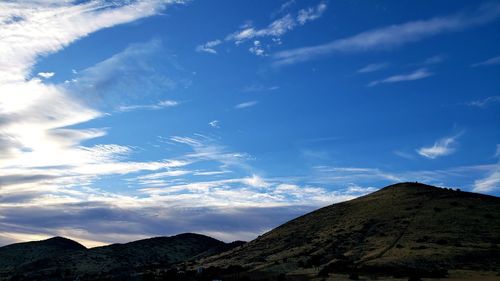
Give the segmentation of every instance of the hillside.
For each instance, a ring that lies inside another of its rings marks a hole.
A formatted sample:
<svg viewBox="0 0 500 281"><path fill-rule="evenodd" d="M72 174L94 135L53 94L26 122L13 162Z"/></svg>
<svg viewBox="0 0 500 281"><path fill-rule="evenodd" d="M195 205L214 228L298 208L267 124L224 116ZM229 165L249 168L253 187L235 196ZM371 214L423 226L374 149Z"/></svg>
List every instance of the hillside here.
<svg viewBox="0 0 500 281"><path fill-rule="evenodd" d="M43 241L15 244L0 248L0 280L73 280L77 277L81 280L203 280L222 279L239 280L243 278L258 280L274 279L279 276L293 280L304 280L336 274L374 276L392 276L445 277L448 271L461 270L485 273L494 280L500 267L500 198L484 195L441 188L415 183L402 183L389 186L368 195L322 208L288 222L248 243L241 242L225 243L203 235L193 234L182 234L170 237L159 237L127 243L87 249L75 242L64 238L55 238ZM201 275L195 272L201 267L205 269Z"/></svg>
<svg viewBox="0 0 500 281"><path fill-rule="evenodd" d="M451 190L415 183L403 183L390 186L368 195L349 201L325 207L290 221L246 244L230 251L201 260L199 264L205 267L213 266L224 267L231 265L242 266L251 272L290 273L313 267L325 275L329 272L384 274L405 276L417 274L421 276L444 276L448 269L498 270L500 266L500 198L478 194Z"/></svg>
<svg viewBox="0 0 500 281"><path fill-rule="evenodd" d="M116 244L88 249L83 248L71 252L54 250L52 256L42 256L23 263L12 262L9 267L1 267L0 280L8 280L14 276L22 280L47 280L47 278L55 280L73 279L78 276L82 280L91 280L102 279L121 280L138 274L150 268L166 268L175 263L188 260L196 256L205 256L204 253L214 254L227 249L231 245L203 235L187 233L169 237L158 237L122 244ZM5 264L7 256L0 255L0 264ZM6 248L17 248L18 244L0 248L0 253ZM19 259L24 258L25 252L17 251ZM49 240L31 243L44 243ZM25 246L28 252L30 248ZM33 244L24 243L28 246Z"/></svg>
<svg viewBox="0 0 500 281"><path fill-rule="evenodd" d="M51 258L67 253L86 249L84 246L72 240L60 237L55 237L46 240L12 244L4 247L0 247L0 269L8 269L23 264L42 259Z"/></svg>

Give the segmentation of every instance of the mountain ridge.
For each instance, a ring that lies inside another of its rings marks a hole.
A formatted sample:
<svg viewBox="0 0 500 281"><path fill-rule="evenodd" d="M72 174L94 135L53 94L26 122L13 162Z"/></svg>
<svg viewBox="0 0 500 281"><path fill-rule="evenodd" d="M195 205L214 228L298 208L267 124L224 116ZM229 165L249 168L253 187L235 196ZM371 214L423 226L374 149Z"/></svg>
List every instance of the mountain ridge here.
<svg viewBox="0 0 500 281"><path fill-rule="evenodd" d="M83 280L95 280L100 277L119 281L134 275L137 281L146 275L161 272L169 272L167 280L176 280L177 272L191 272L192 281L204 276L216 279L225 276L272 278L279 276L309 276L305 280L317 275L341 274L383 276L446 277L448 270L494 271L500 269L500 197L436 187L415 182L407 182L387 186L367 195L321 208L291 220L247 243L238 241L226 243L204 235L187 233L166 237L155 237L126 243L83 249L60 237L48 239L56 244L71 244L76 247L73 251L20 264L13 270L0 267L0 280L12 280L1 276L26 276L30 278L14 280L34 280L49 275L59 277L52 280L63 280L69 276L78 276ZM200 268L205 269L205 275L195 275ZM4 250L9 245L0 248L0 254Z"/></svg>
<svg viewBox="0 0 500 281"><path fill-rule="evenodd" d="M0 280L9 280L14 277L23 280L35 280L49 277L55 280L63 280L77 276L85 280L107 279L120 280L128 276L135 275L152 267L167 267L171 265L207 255L214 254L230 249L232 244L223 242L205 235L190 233L183 233L179 235L154 237L125 243L118 243L90 248L81 247L76 249L54 253L44 251L45 255L39 255L33 259L26 259L19 262L15 261L5 266L0 267ZM17 248L31 245L34 252L37 246L45 249L55 241L62 241L78 243L67 238L55 237L46 240L13 244L8 246L0 247L0 264L9 255L2 255L1 252L12 251L19 253Z"/></svg>

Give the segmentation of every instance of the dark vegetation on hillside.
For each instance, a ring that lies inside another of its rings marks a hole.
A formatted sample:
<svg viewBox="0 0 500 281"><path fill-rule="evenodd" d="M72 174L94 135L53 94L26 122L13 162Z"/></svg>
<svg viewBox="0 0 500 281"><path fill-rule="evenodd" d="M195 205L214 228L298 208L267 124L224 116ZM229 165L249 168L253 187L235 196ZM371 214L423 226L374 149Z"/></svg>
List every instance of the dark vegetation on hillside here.
<svg viewBox="0 0 500 281"><path fill-rule="evenodd" d="M409 280L418 280L425 277L446 277L450 270L500 271L500 198L414 183L403 183L390 186L368 195L349 201L328 206L290 221L248 243L236 242L227 244L203 235L191 234L154 238L123 244L87 249L75 242L62 238L55 238L43 241L16 244L0 248L0 280L76 280L186 280L307 280L311 278L326 279L333 274L342 273L354 280L361 276L376 278L383 276L405 277Z"/></svg>
<svg viewBox="0 0 500 281"><path fill-rule="evenodd" d="M71 240L64 239L67 243L61 247L60 245L54 245L53 240L63 238L54 238L42 241L16 244L0 248L0 280L133 280L141 280L144 272L148 272L157 269L169 268L174 264L191 260L197 257L199 258L229 250L235 246L241 245L242 242L226 243L203 235L187 233L169 237L160 237L141 240L124 244L116 244L88 249ZM13 256L18 256L17 261L9 263L8 259ZM21 253L26 253L36 258L27 258ZM79 247L72 245L69 241L80 246Z"/></svg>
<svg viewBox="0 0 500 281"><path fill-rule="evenodd" d="M363 274L370 275L383 274L401 276L444 277L449 269L489 270L495 271L500 269L500 198L455 190L439 188L417 183L403 183L390 186L368 195L349 201L328 206L295 219L234 250L206 258L199 263L205 266L223 266L237 265L257 271L278 273L299 271L304 268L316 268L322 277L334 272L343 272L347 274Z"/></svg>

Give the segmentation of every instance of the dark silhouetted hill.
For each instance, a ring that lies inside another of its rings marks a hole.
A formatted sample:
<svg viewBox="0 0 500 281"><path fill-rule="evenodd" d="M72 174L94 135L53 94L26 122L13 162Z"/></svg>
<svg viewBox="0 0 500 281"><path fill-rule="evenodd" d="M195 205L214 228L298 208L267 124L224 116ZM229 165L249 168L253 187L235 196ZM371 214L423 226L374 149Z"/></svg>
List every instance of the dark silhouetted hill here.
<svg viewBox="0 0 500 281"><path fill-rule="evenodd" d="M197 234L187 233L169 237L158 237L122 244L114 244L106 246L87 249L75 242L64 238L55 238L39 242L33 242L10 245L0 248L0 253L6 252L13 253L8 256L0 255L0 264L9 264L0 268L0 280L8 280L13 277L17 280L72 280L77 277L81 280L99 280L103 279L116 280L126 280L130 277L152 268L168 268L173 264L191 259L195 257L203 257L209 254L214 254L229 249L231 245L210 237ZM45 249L55 241L63 240L75 243L57 243L66 247L54 248L49 255L39 254L35 255L29 254L43 248L38 244L42 243ZM6 261L13 255L18 259L12 261Z"/></svg>
<svg viewBox="0 0 500 281"><path fill-rule="evenodd" d="M7 269L42 259L51 258L67 253L86 249L84 246L72 240L60 237L56 237L45 240L12 244L4 247L0 247L0 269Z"/></svg>

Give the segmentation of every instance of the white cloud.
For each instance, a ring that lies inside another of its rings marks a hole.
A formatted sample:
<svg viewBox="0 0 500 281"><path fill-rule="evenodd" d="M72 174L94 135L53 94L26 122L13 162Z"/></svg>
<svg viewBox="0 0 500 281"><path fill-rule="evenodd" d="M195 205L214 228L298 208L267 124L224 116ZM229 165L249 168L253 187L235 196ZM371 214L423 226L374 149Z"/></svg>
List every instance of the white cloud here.
<svg viewBox="0 0 500 281"><path fill-rule="evenodd" d="M430 57L426 59L422 62L421 61L420 65L430 65L442 63L445 59L445 56L443 55L436 55L431 57Z"/></svg>
<svg viewBox="0 0 500 281"><path fill-rule="evenodd" d="M308 22L315 20L321 17L328 6L324 1L315 6L299 10L296 16L291 13L289 13L269 23L266 27L260 28L254 27L252 23L248 23L241 26L239 30L226 36L224 40L234 42L237 46L245 42L245 41L253 39L252 45L247 49L252 53L258 56L262 56L265 55L262 42L261 41L270 36L269 44L265 43L267 48L273 45L280 45L281 41L280 37L293 30L298 26L304 25ZM223 42L217 39L197 46L195 50L198 52L205 52L215 54L218 52L213 48L219 45ZM277 13L280 13L289 7L294 3L294 1L290 1L283 4Z"/></svg>
<svg viewBox="0 0 500 281"><path fill-rule="evenodd" d="M246 185L253 187L261 188L265 188L270 186L270 183L266 182L264 179L257 175L254 174L250 177L244 178L243 181Z"/></svg>
<svg viewBox="0 0 500 281"><path fill-rule="evenodd" d="M478 182L480 183L485 174L490 175L498 170L498 164L487 164L483 165L479 165L452 167L443 169L421 170L400 170L396 168L390 169L371 168L361 167L349 167L315 166L312 175L304 179L311 184L326 185L334 183L339 186L352 186L350 185L373 186L375 182L379 186L401 182L413 182L417 181L437 186L458 187L457 183L466 184L460 187L465 190L474 190ZM483 192L489 192L494 189L480 191Z"/></svg>
<svg viewBox="0 0 500 281"><path fill-rule="evenodd" d="M219 126L220 121L218 120L213 120L208 123L210 127L211 126L213 128L220 128L220 124Z"/></svg>
<svg viewBox="0 0 500 281"><path fill-rule="evenodd" d="M385 69L389 66L389 63L376 63L372 64L369 64L362 68L357 71L359 73L368 73L377 71Z"/></svg>
<svg viewBox="0 0 500 281"><path fill-rule="evenodd" d="M37 75L43 78L47 79L52 77L56 74L53 72L39 72Z"/></svg>
<svg viewBox="0 0 500 281"><path fill-rule="evenodd" d="M8 19L15 15L19 20L14 22L0 21L0 67L0 170L5 172L9 169L34 169L32 167L75 166L93 163L97 152L79 147L80 142L105 135L107 131L100 129L67 129L67 127L85 122L102 116L102 113L85 103L65 86L44 84L39 78L30 78L30 72L38 57L56 52L78 39L100 29L135 20L160 12L169 1L134 2L126 5L117 5L96 1L74 4L63 1L52 2L34 1L28 3L4 2L0 3L0 17ZM46 73L41 75L46 77L51 75Z"/></svg>
<svg viewBox="0 0 500 281"><path fill-rule="evenodd" d="M207 137L199 135L195 138L173 137L167 140L173 145L188 146L189 152L172 159L162 159L146 162L128 161L131 154L139 152L137 148L125 145L111 144L86 145L85 141L94 140L105 135L108 129L75 127L85 122L104 116L95 104L112 92L109 82L123 75L135 82L138 77L134 67L141 67L140 62L159 47L158 41L134 45L95 66L74 73L74 80L62 85L47 85L38 77L31 78L31 70L39 57L59 51L73 42L95 31L158 13L167 4L174 1L127 1L121 4L99 1L85 1L78 5L65 1L32 1L28 3L0 2L0 132L0 240L20 240L57 235L64 235L91 245L141 238L145 235L173 234L184 231L214 233L221 230L219 221L224 220L229 227L222 231L228 233L249 233L255 237L265 228L269 228L306 211L297 209L299 204L322 205L353 197L328 191L320 187L296 186L293 192L285 194L275 191L281 182L273 181L258 176L248 162L252 159L247 153L235 152ZM124 175L130 176L129 182L136 182L148 187L190 191L186 194L136 192L123 189L111 192L99 189L97 180L107 176L119 177ZM155 104L125 106L122 110L155 109L178 105L175 101L165 100ZM183 177L192 175L198 178L233 176L217 181L182 183ZM288 29L286 21L278 21L270 26L270 34L280 34ZM259 210L267 216L258 215L247 225L241 226L241 218L250 219ZM193 169L190 164L207 163L206 172ZM114 108L124 101L118 98L108 103ZM13 15L19 15L20 21L5 23ZM170 85L171 81L161 78L160 85ZM256 105L254 101L242 104L241 108ZM233 170L243 171L238 178L232 175ZM216 223L204 224L208 215ZM193 202L203 202L205 206L193 206ZM186 218L180 225L178 217ZM126 88L130 84L124 83L120 89ZM149 86L141 83L138 87Z"/></svg>
<svg viewBox="0 0 500 281"><path fill-rule="evenodd" d="M25 3L9 2L0 2L0 105L0 179L2 186L0 198L29 198L34 196L47 199L57 197L59 201L74 201L93 180L104 175L132 173L143 170L154 170L163 169L182 164L172 160L162 160L150 162L126 162L126 158L132 151L131 147L112 144L102 144L91 146L81 145L85 141L104 136L108 130L99 128L69 128L103 116L103 114L66 85L45 84L39 77L46 78L53 76L52 72L42 72L33 77L30 73L38 58L59 51L73 42L98 30L129 22L158 13L171 1L138 1L118 5L97 1L87 1L77 5L66 1L30 1ZM20 20L6 21L14 16Z"/></svg>
<svg viewBox="0 0 500 281"><path fill-rule="evenodd" d="M480 179L476 180L474 184L474 188L473 191L476 192L487 192L496 191L500 189L500 164L497 164L495 170L490 173L487 177Z"/></svg>
<svg viewBox="0 0 500 281"><path fill-rule="evenodd" d="M428 71L427 69L422 68L414 71L410 73L394 75L381 80L377 80L370 82L367 86L371 87L379 84L388 83L393 83L407 81L411 81L423 79L429 77L433 75L433 73Z"/></svg>
<svg viewBox="0 0 500 281"><path fill-rule="evenodd" d="M274 57L276 65L283 65L296 63L309 60L321 56L336 52L359 52L373 50L389 49L401 46L405 44L416 42L434 36L445 33L459 31L491 22L497 19L500 15L500 5L497 3L491 3L480 6L474 13L464 14L464 13L453 15L403 23L366 31L350 37L335 40L325 44L282 51L275 54Z"/></svg>
<svg viewBox="0 0 500 281"><path fill-rule="evenodd" d="M164 100L157 103L158 104L146 105L131 105L121 106L117 109L120 111L125 112L140 110L158 110L170 107L178 106L176 105L180 104L176 101L170 100Z"/></svg>
<svg viewBox="0 0 500 281"><path fill-rule="evenodd" d="M295 3L296 5L296 0L290 0L282 4L275 14L278 13L280 13L288 9L294 5Z"/></svg>
<svg viewBox="0 0 500 281"><path fill-rule="evenodd" d="M154 39L146 42L131 44L122 51L85 69L81 70L72 82L64 84L64 88L90 105L103 111L113 111L118 110L122 107L132 106L145 100L160 101L156 104L144 105L150 109L158 109L176 105L177 101L164 100L167 93L175 89L189 87L190 83L189 75L175 62L175 58L167 55L160 40Z"/></svg>
<svg viewBox="0 0 500 281"><path fill-rule="evenodd" d="M201 45L198 45L195 50L198 52L205 52L213 54L217 54L217 52L214 48L222 43L222 41L217 39L218 40L209 41Z"/></svg>
<svg viewBox="0 0 500 281"><path fill-rule="evenodd" d="M486 177L479 179L477 179L474 183L474 187L473 191L476 192L489 192L496 191L500 190L500 144L497 144L497 148L494 157L498 158L499 160L492 170L490 171Z"/></svg>
<svg viewBox="0 0 500 281"><path fill-rule="evenodd" d="M471 106L483 108L488 106L492 104L500 102L500 96L492 96L482 99L473 101L466 103L469 106Z"/></svg>
<svg viewBox="0 0 500 281"><path fill-rule="evenodd" d="M310 7L306 9L301 9L298 13L297 17L297 21L302 25L303 25L309 21L315 20L321 17L327 8L326 2L322 2L315 7Z"/></svg>
<svg viewBox="0 0 500 281"><path fill-rule="evenodd" d="M435 142L433 146L427 147L423 147L417 150L418 154L424 157L431 159L436 159L436 158L452 154L456 151L457 139L459 137L463 134L461 133L453 136L447 137L442 138Z"/></svg>
<svg viewBox="0 0 500 281"><path fill-rule="evenodd" d="M258 101L247 101L249 102L244 102L236 105L235 107L236 109L240 109L252 107L258 104Z"/></svg>
<svg viewBox="0 0 500 281"><path fill-rule="evenodd" d="M487 66L496 65L500 64L500 56L495 56L497 57L493 57L481 62L473 64L472 67Z"/></svg>
<svg viewBox="0 0 500 281"><path fill-rule="evenodd" d="M56 52L78 39L98 30L129 22L158 13L168 4L175 1L154 0L152 1L139 1L124 5L117 5L99 1L90 1L75 5L69 2L63 1L46 2L42 1L32 1L28 3L8 2L0 2L0 8L2 20L0 20L0 68L0 83L10 81L17 81L27 76L37 57ZM15 16L21 20L13 22L5 21Z"/></svg>
<svg viewBox="0 0 500 281"><path fill-rule="evenodd" d="M246 40L251 39L258 37L266 37L270 36L275 37L279 37L292 30L293 30L296 25L295 19L289 14L276 20L269 24L266 28L260 29L256 29L250 26L243 29L227 36L226 40L234 41L238 44Z"/></svg>
<svg viewBox="0 0 500 281"><path fill-rule="evenodd" d="M253 43L253 46L249 48L249 51L257 56L265 56L265 52L263 48L262 47L261 42L257 40L256 39Z"/></svg>
<svg viewBox="0 0 500 281"><path fill-rule="evenodd" d="M243 92L258 92L273 91L277 90L281 87L277 86L267 86L260 84L253 84L248 86L247 86L242 89Z"/></svg>
<svg viewBox="0 0 500 281"><path fill-rule="evenodd" d="M407 159L414 159L415 157L415 155L411 153L405 152L406 151L395 150L394 153L395 154L400 157Z"/></svg>

